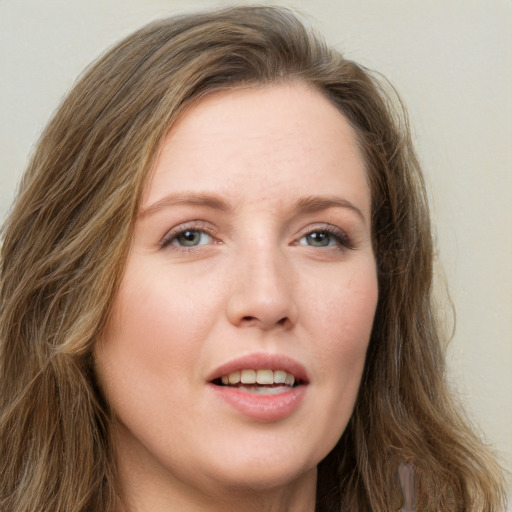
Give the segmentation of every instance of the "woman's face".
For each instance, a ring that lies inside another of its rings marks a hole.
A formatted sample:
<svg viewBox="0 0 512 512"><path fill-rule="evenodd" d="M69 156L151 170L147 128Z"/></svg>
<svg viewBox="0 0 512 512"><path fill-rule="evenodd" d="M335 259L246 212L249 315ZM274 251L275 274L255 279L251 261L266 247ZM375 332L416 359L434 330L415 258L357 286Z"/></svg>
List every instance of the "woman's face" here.
<svg viewBox="0 0 512 512"><path fill-rule="evenodd" d="M137 472L140 480L188 489L260 489L285 486L306 475L314 477L317 463L332 449L347 425L358 391L378 295L375 261L371 242L370 191L353 130L336 108L320 94L298 83L215 93L197 103L174 125L163 144L138 216L131 251L109 325L95 351L100 382L118 420L117 433L121 475Z"/></svg>

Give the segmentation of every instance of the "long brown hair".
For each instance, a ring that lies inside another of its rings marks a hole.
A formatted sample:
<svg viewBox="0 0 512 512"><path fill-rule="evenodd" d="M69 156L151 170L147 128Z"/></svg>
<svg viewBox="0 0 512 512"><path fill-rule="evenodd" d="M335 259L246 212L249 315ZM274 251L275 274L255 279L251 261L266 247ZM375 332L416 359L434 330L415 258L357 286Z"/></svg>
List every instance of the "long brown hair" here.
<svg viewBox="0 0 512 512"><path fill-rule="evenodd" d="M401 507L397 473L400 462L412 462L418 474L418 508L430 511L498 511L504 509L504 496L499 468L456 407L445 385L443 352L432 301L433 247L422 175L410 139L406 118L391 91L364 68L346 59L305 28L292 13L284 9L251 6L177 17L152 23L118 44L87 71L60 107L43 134L22 181L18 197L4 228L0 265L0 509L9 512L113 510L116 499L115 457L110 439L110 412L95 381L92 348L105 323L123 271L140 197L161 141L176 117L194 101L217 90L293 81L305 83L327 96L355 127L371 185L373 234L379 281L379 302L358 399L350 422L337 445L319 467L317 510L388 511Z"/></svg>

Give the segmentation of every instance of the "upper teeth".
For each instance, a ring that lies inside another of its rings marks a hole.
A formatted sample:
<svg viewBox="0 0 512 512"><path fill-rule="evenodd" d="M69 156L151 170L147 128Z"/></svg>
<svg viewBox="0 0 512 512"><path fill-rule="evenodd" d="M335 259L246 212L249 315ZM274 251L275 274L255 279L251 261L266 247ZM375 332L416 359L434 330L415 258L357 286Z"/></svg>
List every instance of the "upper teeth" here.
<svg viewBox="0 0 512 512"><path fill-rule="evenodd" d="M277 384L283 384L292 387L295 382L294 376L283 370L257 369L259 370L249 369L244 369L242 370L233 372L227 375L222 376L221 380L224 385L232 384L232 385L240 383L245 384L260 384L264 385Z"/></svg>

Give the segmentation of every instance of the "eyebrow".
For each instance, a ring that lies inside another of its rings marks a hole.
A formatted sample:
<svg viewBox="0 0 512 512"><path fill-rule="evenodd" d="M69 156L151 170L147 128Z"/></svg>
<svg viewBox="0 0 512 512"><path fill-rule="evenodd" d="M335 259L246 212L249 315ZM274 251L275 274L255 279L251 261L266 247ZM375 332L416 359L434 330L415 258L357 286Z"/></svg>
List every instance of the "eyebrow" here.
<svg viewBox="0 0 512 512"><path fill-rule="evenodd" d="M335 207L348 209L357 214L361 218L363 222L366 222L366 218L361 209L353 203L345 199L335 196L323 196L325 195L318 196L312 195L300 198L290 211L293 213L310 213L324 210Z"/></svg>
<svg viewBox="0 0 512 512"><path fill-rule="evenodd" d="M159 200L146 208L142 209L139 214L140 217L144 217L152 215L167 207L178 206L203 206L222 211L229 211L233 209L221 198L216 195L191 193L192 194L169 195Z"/></svg>
<svg viewBox="0 0 512 512"><path fill-rule="evenodd" d="M145 217L150 216L168 207L179 206L202 206L225 212L229 212L235 209L231 206L222 198L216 195L196 193L186 193L177 195L171 194L159 200L140 211L139 217ZM314 195L301 197L288 211L293 215L311 213L329 209L335 207L347 209L355 213L366 223L366 219L361 209L351 202L345 199L336 196Z"/></svg>

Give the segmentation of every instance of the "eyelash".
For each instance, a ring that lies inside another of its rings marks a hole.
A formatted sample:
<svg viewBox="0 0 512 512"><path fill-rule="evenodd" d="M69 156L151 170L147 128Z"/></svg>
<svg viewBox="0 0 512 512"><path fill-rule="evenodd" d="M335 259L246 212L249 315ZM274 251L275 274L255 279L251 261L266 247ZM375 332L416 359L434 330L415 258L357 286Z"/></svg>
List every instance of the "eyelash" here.
<svg viewBox="0 0 512 512"><path fill-rule="evenodd" d="M213 230L201 222L199 223L191 223L187 225L182 225L173 229L165 235L160 244L161 248L166 248L173 245L175 250L192 251L205 244L193 245L188 247L175 244L172 242L187 232L195 233L201 233L207 235L215 240ZM315 234L327 234L334 239L335 244L339 250L348 249L354 249L354 246L347 234L341 229L331 225L320 225L313 229L309 229L301 235L293 245L298 245L307 246L315 248L315 246L306 244L301 244L300 241L306 237ZM326 248L333 247L329 244L328 246L316 246L316 248Z"/></svg>
<svg viewBox="0 0 512 512"><path fill-rule="evenodd" d="M213 230L205 224L201 222L195 222L189 224L181 225L173 229L165 235L160 244L161 248L166 248L172 245L174 240L179 236L184 234L187 232L197 232L205 234L215 239L214 235ZM190 251L196 249L200 245L190 247L175 245L175 249L178 250Z"/></svg>
<svg viewBox="0 0 512 512"><path fill-rule="evenodd" d="M302 245L307 246L307 244L300 244L300 240L315 233L325 233L334 238L335 240L335 244L340 250L347 249L354 249L354 246L352 242L346 232L337 227L330 225L320 225L312 229L308 229L304 234L302 234L296 243L296 245ZM327 248L332 246L328 246L324 246ZM316 248L324 248L320 246Z"/></svg>

